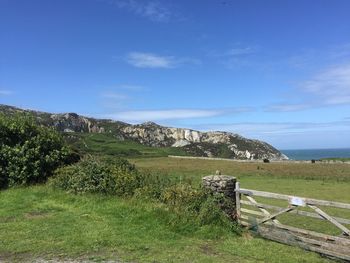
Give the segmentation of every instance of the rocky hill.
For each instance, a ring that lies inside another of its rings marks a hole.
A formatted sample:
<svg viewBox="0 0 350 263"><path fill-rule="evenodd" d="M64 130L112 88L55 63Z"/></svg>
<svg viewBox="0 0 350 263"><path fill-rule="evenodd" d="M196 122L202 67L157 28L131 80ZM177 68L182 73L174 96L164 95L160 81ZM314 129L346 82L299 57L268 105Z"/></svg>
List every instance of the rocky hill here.
<svg viewBox="0 0 350 263"><path fill-rule="evenodd" d="M79 115L75 113L55 114L21 109L15 107L4 105L0 105L0 111L8 115L20 112L34 115L38 122L43 125L53 127L59 131L69 133L75 132L84 133L112 133L117 140L132 140L144 145L155 147L180 147L192 156L220 157L236 159L265 159L276 160L289 159L284 155L272 146L262 141L248 139L233 133L216 131L212 132L202 132L189 129L165 127L152 122L148 122L137 125L133 125L118 121L90 118Z"/></svg>

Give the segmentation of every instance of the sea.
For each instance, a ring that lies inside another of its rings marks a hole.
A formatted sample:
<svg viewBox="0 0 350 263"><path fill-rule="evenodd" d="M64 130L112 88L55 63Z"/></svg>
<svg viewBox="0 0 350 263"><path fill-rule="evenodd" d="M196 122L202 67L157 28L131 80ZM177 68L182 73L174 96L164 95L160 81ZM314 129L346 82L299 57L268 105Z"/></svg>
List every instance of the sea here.
<svg viewBox="0 0 350 263"><path fill-rule="evenodd" d="M339 149L305 149L281 150L279 150L290 158L288 159L295 160L313 160L311 159L318 160L324 158L350 158L350 148L341 148Z"/></svg>

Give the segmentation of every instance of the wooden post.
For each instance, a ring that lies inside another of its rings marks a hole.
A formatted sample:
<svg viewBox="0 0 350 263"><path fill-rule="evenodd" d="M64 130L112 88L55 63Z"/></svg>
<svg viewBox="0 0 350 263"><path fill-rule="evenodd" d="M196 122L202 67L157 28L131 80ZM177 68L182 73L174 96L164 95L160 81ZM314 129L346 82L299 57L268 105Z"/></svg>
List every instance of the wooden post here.
<svg viewBox="0 0 350 263"><path fill-rule="evenodd" d="M237 181L235 185L235 217L238 223L240 223L241 212L240 197L239 188L240 190L240 183Z"/></svg>

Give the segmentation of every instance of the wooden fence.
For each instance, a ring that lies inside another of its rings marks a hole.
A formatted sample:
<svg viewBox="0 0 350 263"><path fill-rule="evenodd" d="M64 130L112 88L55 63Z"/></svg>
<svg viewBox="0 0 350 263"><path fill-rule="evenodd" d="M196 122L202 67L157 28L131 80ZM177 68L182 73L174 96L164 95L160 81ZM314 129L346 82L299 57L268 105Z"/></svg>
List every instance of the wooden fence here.
<svg viewBox="0 0 350 263"><path fill-rule="evenodd" d="M350 229L344 225L350 225L350 220L344 218L332 216L323 207L329 208L330 207L350 210L350 204L337 202L305 198L275 193L240 188L239 182L236 182L235 190L236 208L236 216L240 224L253 230L263 237L272 240L282 243L299 247L343 260L350 261ZM297 216L310 217L316 219L325 220L339 229L341 233L339 236L322 233L284 224L276 218L287 213ZM267 198L287 201L285 207L262 203L256 197L263 199Z"/></svg>

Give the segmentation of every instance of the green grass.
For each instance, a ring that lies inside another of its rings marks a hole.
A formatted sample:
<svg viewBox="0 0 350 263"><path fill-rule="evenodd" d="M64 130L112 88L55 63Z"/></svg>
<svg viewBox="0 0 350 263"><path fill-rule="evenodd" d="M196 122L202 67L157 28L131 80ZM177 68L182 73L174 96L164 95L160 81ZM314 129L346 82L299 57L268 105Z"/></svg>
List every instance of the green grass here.
<svg viewBox="0 0 350 263"><path fill-rule="evenodd" d="M157 158L152 160L146 159L134 159L130 160L139 168L145 170L157 171L178 180L190 181L195 185L199 185L203 176L213 174L219 169L223 174L230 175L237 177L243 188L279 193L319 199L350 203L350 164L335 164L319 163L315 164L307 163L247 163L223 161L168 158ZM330 234L338 235L342 232L328 222L310 218L293 215L283 215L280 222L295 226ZM320 207L334 216L350 219L350 211L346 210ZM285 201L262 198L256 198L256 200L268 204L285 207L289 204ZM249 206L248 209L256 210ZM311 212L311 210L303 209Z"/></svg>
<svg viewBox="0 0 350 263"><path fill-rule="evenodd" d="M315 262L328 262L318 255L295 248L257 238L253 238L247 233L242 236L238 236L223 229L215 226L195 227L190 222L174 223L178 218L160 204L152 203L143 200L125 199L95 195L74 195L50 189L46 186L11 189L0 192L0 262L28 261L36 258L55 259L75 259L82 260L87 259L99 261L114 259L131 262L282 262Z"/></svg>
<svg viewBox="0 0 350 263"><path fill-rule="evenodd" d="M235 176L241 180L249 182L250 180L254 185L254 180L258 180L263 179L258 185L264 181L264 179L273 180L278 183L278 189L284 190L284 185L279 183L279 180L293 181L297 179L301 182L310 181L315 181L315 183L345 183L348 185L350 182L350 165L345 163L288 163L260 163L242 162L228 161L206 160L195 159L173 158L165 158L143 159L134 158L129 160L143 170L148 170L155 171L167 174L172 177L190 180L197 184L201 182L201 178L205 175L214 174L216 170L220 170L222 174ZM288 187L288 191L299 191L299 188L293 190ZM272 185L272 189L276 189L276 185ZM346 196L348 200L350 196ZM336 186L333 190L337 189Z"/></svg>
<svg viewBox="0 0 350 263"><path fill-rule="evenodd" d="M350 158L323 158L320 160L333 161L337 161L346 162L350 161Z"/></svg>
<svg viewBox="0 0 350 263"><path fill-rule="evenodd" d="M96 195L75 195L52 189L44 185L31 187L5 190L0 192L0 261L11 262L42 258L49 259L71 259L100 261L114 259L130 262L282 262L329 262L317 254L252 236L246 231L241 237L220 226L199 226L186 217L179 217L162 204L145 200L129 199ZM129 159L141 170L150 170L179 181L189 181L198 186L203 176L212 174L219 169L224 174L236 176L241 183L240 187L350 203L350 165L344 164L241 163L237 162L164 158ZM331 234L335 234L337 230L328 223L319 220L293 216L285 216L280 218L282 222ZM350 219L349 212L329 209L332 214ZM270 200L271 204L287 206L283 202Z"/></svg>
<svg viewBox="0 0 350 263"><path fill-rule="evenodd" d="M69 144L71 145L82 153L99 154L114 156L131 157L159 157L171 155L179 155L181 156L186 154L182 149L173 147L163 147L159 148L155 147L149 147L133 141L129 140L121 140L116 137L112 134L104 133L66 133L65 137Z"/></svg>

